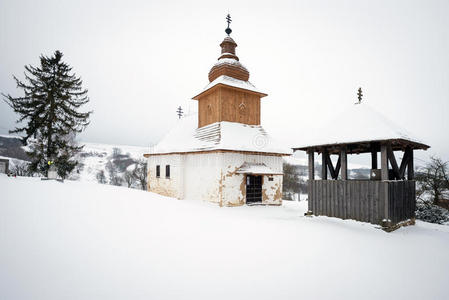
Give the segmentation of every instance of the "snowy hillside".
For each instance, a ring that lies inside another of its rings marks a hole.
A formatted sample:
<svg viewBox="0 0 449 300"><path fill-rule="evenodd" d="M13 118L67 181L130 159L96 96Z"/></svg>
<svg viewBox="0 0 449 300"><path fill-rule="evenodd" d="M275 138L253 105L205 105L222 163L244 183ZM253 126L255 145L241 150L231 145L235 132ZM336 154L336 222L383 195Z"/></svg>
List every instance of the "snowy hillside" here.
<svg viewBox="0 0 449 300"><path fill-rule="evenodd" d="M107 175L106 164L112 158L114 149L120 149L121 154L129 157L134 160L144 159L143 154L148 152L148 148L142 147L122 145L114 145L95 143L81 143L85 145L77 160L81 163L79 174L75 172L70 179L85 181L92 181L97 182L96 175L100 170L104 170Z"/></svg>
<svg viewBox="0 0 449 300"><path fill-rule="evenodd" d="M447 299L447 272L449 265L449 227L419 222L414 226L402 228L392 233L387 233L369 224L323 217L304 217L306 202L286 202L280 207L249 206L226 208L191 200L181 201L138 190L92 183L66 181L62 183L22 177L13 178L0 175L0 299L286 299Z"/></svg>
<svg viewBox="0 0 449 300"><path fill-rule="evenodd" d="M80 142L84 147L82 151L77 158L79 165L70 176L70 179L75 180L97 182L96 174L100 171L104 171L107 178L109 173L105 165L113 159L113 155L114 149L120 149L121 155L136 161L143 158L143 154L151 152L150 147L143 147L123 145L116 145L96 143L88 143ZM11 160L11 169L17 164L25 162L17 158L26 157L21 143L18 137L14 136L0 135L0 156L4 158L16 158ZM297 166L300 179L307 180L307 159L296 154L284 157L284 162ZM368 177L370 169L364 165L349 163L349 174L350 178L354 178L358 175ZM320 173L320 159L318 156L315 163L317 169L316 173L318 177ZM119 171L117 175L123 177L123 170Z"/></svg>
<svg viewBox="0 0 449 300"><path fill-rule="evenodd" d="M106 167L107 162L114 160L114 151L118 151L123 167L125 167L129 164L143 158L143 154L149 152L149 148L145 147L141 147L124 145L115 145L95 143L88 143L80 142L81 145L85 145L83 149L76 158L79 163L78 167L74 170L70 176L71 180L92 181L97 182L96 176L99 171L104 171L106 176L108 176L108 171ZM15 171L15 166L26 164L26 160L29 159L24 151L24 148L19 136L0 135L0 158L6 158L10 159L10 170ZM122 176L124 170L118 170L118 176Z"/></svg>
<svg viewBox="0 0 449 300"><path fill-rule="evenodd" d="M287 156L283 158L285 164L286 163L295 166L296 172L299 176L300 179L305 181L308 180L308 163L307 159L299 152L295 152L292 156ZM348 175L350 179L368 179L370 175L371 170L369 166L365 164L356 164L352 162L348 164ZM316 178L320 178L321 174L321 156L317 155L315 158L315 174ZM335 166L336 162L335 160L334 164Z"/></svg>

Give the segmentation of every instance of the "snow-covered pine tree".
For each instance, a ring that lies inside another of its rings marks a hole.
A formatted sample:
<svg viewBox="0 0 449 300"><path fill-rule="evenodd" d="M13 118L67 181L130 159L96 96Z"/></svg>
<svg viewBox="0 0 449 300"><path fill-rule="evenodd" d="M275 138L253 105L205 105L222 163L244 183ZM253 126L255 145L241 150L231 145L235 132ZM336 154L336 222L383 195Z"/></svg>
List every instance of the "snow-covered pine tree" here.
<svg viewBox="0 0 449 300"><path fill-rule="evenodd" d="M78 163L73 157L83 148L75 143L76 134L82 132L89 123L89 117L92 112L79 112L80 107L88 102L87 90L82 88L82 80L72 72L72 67L62 61L63 54L59 51L55 51L54 55L50 57L40 55L40 67L25 66L25 81L21 81L17 77L13 76L18 88L23 89L24 97L13 97L9 95L2 94L6 103L20 116L17 123L26 125L14 129L9 133L24 133L23 142L29 146L27 152L31 159L30 170L34 172L47 173L49 166L48 161L53 161L60 177L66 178Z"/></svg>

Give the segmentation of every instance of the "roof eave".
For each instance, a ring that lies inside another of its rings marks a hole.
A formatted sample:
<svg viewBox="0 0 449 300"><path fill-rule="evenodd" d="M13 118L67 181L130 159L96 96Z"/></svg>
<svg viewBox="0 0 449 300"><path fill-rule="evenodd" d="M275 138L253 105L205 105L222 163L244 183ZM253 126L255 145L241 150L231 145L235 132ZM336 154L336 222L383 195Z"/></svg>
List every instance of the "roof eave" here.
<svg viewBox="0 0 449 300"><path fill-rule="evenodd" d="M214 85L203 91L192 98L194 100L199 100L200 97L206 94L207 94L216 88L220 87L224 87L238 90L243 91L250 93L255 94L261 97L265 97L269 94L267 94L260 92L254 91L247 89L242 88L229 85L222 83L218 83Z"/></svg>
<svg viewBox="0 0 449 300"><path fill-rule="evenodd" d="M403 144L403 147L411 146L415 150L426 150L430 148L428 145L421 143L401 138L397 138L395 139L372 140L353 142L339 143L314 145L301 147L292 148L293 151L297 151L299 150L304 151L308 151L312 149L316 149L334 147L339 147L351 145L363 144L380 143L380 144L385 143L391 143L391 142L399 144ZM366 153L370 151L366 150L358 153ZM399 150L401 149L396 149Z"/></svg>
<svg viewBox="0 0 449 300"><path fill-rule="evenodd" d="M168 155L181 154L197 154L211 152L231 152L246 153L257 154L275 156L291 156L292 154L293 153L277 152L270 152L252 151L242 150L220 149L199 149L201 150L177 151L166 152L152 153L147 153L142 155L146 158L147 158L151 156Z"/></svg>
<svg viewBox="0 0 449 300"><path fill-rule="evenodd" d="M236 172L237 174L241 174L258 175L282 175L285 173L275 172L248 172L242 171L240 172Z"/></svg>

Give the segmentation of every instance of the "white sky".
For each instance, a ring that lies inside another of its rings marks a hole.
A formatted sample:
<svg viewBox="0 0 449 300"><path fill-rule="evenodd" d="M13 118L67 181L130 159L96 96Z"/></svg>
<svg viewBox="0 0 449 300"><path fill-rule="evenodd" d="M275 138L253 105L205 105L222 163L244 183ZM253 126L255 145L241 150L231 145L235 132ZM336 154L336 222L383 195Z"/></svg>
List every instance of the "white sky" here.
<svg viewBox="0 0 449 300"><path fill-rule="evenodd" d="M433 147L422 158L432 153L449 159L449 1L231 1L51 1L31 1L1 0L0 5L0 92L20 95L12 78L12 73L22 79L25 64L37 65L40 53L51 55L57 48L65 54L65 59L83 79L91 100L88 109L94 109L90 125L80 138L85 141L146 146L156 143L176 121L176 109L178 105L195 110L195 101L189 99L196 94L208 83L207 73L220 54L219 44L225 35L225 17L229 9L233 20L231 36L238 42L237 55L250 72L250 82L270 95L262 100L262 123L270 134L293 145L300 144L307 128L324 123L355 101L357 88L362 86L367 103ZM0 102L0 134L14 127L15 115L5 103Z"/></svg>

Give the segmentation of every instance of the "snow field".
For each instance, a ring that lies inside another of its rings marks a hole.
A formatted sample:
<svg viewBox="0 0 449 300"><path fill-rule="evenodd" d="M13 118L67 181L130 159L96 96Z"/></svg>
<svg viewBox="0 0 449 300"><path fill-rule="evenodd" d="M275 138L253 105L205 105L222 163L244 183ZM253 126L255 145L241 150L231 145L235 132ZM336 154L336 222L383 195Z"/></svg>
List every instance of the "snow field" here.
<svg viewBox="0 0 449 300"><path fill-rule="evenodd" d="M181 201L142 191L86 182L67 182L42 181L37 178L10 178L0 174L0 299L307 299L446 299L449 262L449 227L419 222L414 226L402 228L392 233L386 233L370 224L324 217L303 217L307 203L285 201L281 207L256 206L224 207L192 200Z"/></svg>

